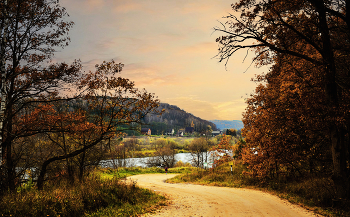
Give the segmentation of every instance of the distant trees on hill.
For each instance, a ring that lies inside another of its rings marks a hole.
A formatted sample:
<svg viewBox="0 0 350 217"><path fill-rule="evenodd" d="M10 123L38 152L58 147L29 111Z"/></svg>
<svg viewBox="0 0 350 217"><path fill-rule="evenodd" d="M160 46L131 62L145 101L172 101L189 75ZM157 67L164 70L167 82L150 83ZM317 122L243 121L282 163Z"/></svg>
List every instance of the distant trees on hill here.
<svg viewBox="0 0 350 217"><path fill-rule="evenodd" d="M150 128L153 134L157 135L161 134L165 134L169 129L174 129L176 133L178 130L186 127L190 127L193 122L195 132L201 133L206 131L208 124L214 130L218 130L215 124L211 122L197 117L189 113L188 113L176 106L165 103L160 103L159 110L164 110L162 115L151 114L147 114L144 119L144 121Z"/></svg>

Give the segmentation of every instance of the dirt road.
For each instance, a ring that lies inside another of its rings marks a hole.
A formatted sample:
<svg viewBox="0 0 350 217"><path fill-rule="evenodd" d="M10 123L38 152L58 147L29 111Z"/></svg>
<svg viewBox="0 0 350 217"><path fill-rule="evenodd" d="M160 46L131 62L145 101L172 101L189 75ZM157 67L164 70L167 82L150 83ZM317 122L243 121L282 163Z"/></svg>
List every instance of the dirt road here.
<svg viewBox="0 0 350 217"><path fill-rule="evenodd" d="M137 181L137 185L141 187L150 189L161 194L165 194L172 200L172 204L160 210L154 214L148 214L145 216L162 216L166 217L173 216L179 217L186 216L197 216L220 217L233 216L237 217L256 216L296 217L303 217L316 216L311 212L290 203L270 194L254 190L246 189L231 188L185 184L170 184L163 182L168 178L174 177L176 174L146 174L144 175L138 175L130 177L132 179Z"/></svg>

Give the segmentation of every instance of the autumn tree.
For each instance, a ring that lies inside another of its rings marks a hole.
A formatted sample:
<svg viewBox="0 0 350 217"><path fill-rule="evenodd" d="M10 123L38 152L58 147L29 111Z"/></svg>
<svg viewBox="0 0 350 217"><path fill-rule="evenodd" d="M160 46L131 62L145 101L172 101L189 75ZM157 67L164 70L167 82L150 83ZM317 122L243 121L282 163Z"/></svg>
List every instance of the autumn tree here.
<svg viewBox="0 0 350 217"><path fill-rule="evenodd" d="M237 135L237 130L235 129L227 129L226 131L226 135L230 135L234 137L238 136Z"/></svg>
<svg viewBox="0 0 350 217"><path fill-rule="evenodd" d="M63 160L79 156L82 158L86 155L88 150L104 142L116 137L120 137L125 130L137 126L133 123L141 123L141 121L146 114L154 111L158 106L158 100L155 100L153 94L148 93L144 90L141 91L134 87L134 83L128 79L117 76L121 69L121 64L117 64L113 61L96 65L96 71L87 73L80 79L78 88L83 91L84 95L83 102L86 101L86 109L78 107L70 112L63 112L63 115L69 115L74 117L69 120L65 121L63 127L59 131L67 131L72 141L69 152L65 152L53 155L42 163L38 180L38 188L41 189L45 177L46 169L52 162ZM61 117L61 113L56 114ZM81 159L80 163L85 163Z"/></svg>
<svg viewBox="0 0 350 217"><path fill-rule="evenodd" d="M114 168L123 167L134 166L128 162L127 158L132 158L135 156L133 155L135 150L141 151L140 147L138 143L139 142L136 138L132 138L130 139L121 139L119 142L114 139L110 141L112 142L108 145L109 149L110 156L109 158L112 162L112 164Z"/></svg>
<svg viewBox="0 0 350 217"><path fill-rule="evenodd" d="M242 0L232 6L233 10L239 13L240 17L233 15L227 16L228 20L224 28L216 28L225 35L217 39L219 46L219 55L220 61L227 61L237 51L243 49L253 49L256 53L254 60L259 65L282 63L288 61L290 65L294 65L293 74L303 81L309 78L311 69L315 70L316 74L314 78L319 82L315 88L319 88L319 93L322 103L316 112L306 119L318 116L317 121L324 117L323 125L328 127L323 132L325 139L329 138L328 149L332 155L333 171L332 178L335 184L336 198L350 198L349 170L347 166L349 162L349 105L348 101L350 82L348 71L349 65L348 56L350 52L349 41L350 35L349 31L350 17L347 13L349 7L349 1L343 0L295 0L291 1L281 0ZM265 106L266 101L255 100L248 102L252 110L247 116L263 117L268 113L272 114L276 111ZM289 132L277 130L273 127L266 126L269 135L282 135ZM291 121L303 123L303 116L299 117L295 116ZM266 158L267 152L263 151L259 156ZM295 67L300 63L308 68ZM314 91L308 95L303 91L306 96L311 98ZM293 104L300 99L304 101L303 97L289 103ZM261 87L257 92L267 90ZM266 130L260 135L265 137ZM303 84L296 80L296 85ZM285 86L291 86L282 81ZM313 98L316 103L319 99ZM260 94L265 96L270 93ZM264 107L263 112L259 109ZM306 148L299 145L301 149ZM276 72L280 70L272 69ZM293 138L290 134L289 138Z"/></svg>
<svg viewBox="0 0 350 217"><path fill-rule="evenodd" d="M239 138L238 142L234 144L233 149L233 158L236 159L241 160L242 158L242 153L244 148L245 150L246 146L246 142L243 138Z"/></svg>
<svg viewBox="0 0 350 217"><path fill-rule="evenodd" d="M166 166L169 168L174 167L174 166L176 162L175 156L176 152L176 144L175 142L171 140L169 141L165 139L157 139L152 145L152 149L156 150L155 151L154 156L149 158L148 159L146 163L149 166Z"/></svg>
<svg viewBox="0 0 350 217"><path fill-rule="evenodd" d="M14 191L17 183L16 179L20 175L15 168L24 165L19 159L28 159L28 153L15 150L33 150L29 147L24 145L24 141L34 138L30 144L34 145L37 155L41 154L41 161L37 161L38 175L38 187L42 189L48 170L55 163L76 157L82 157L90 149L114 136L118 136L125 129L132 128L131 123L140 122L141 118L158 105L158 101L150 94L143 90L138 90L132 81L118 76L123 66L112 61L96 65L96 71L82 72L80 61L75 61L70 65L63 63L54 64L50 62L57 48L62 48L68 45L69 40L68 33L74 23L66 21L68 15L65 9L55 0L14 0L12 1L1 1L0 5L1 15L0 19L1 35L1 67L2 71L1 82L1 113L0 127L2 156L1 167L2 178L1 189ZM62 110L55 105L67 105L73 100L81 99L84 106ZM64 137L69 139L69 143L62 142Z"/></svg>
<svg viewBox="0 0 350 217"><path fill-rule="evenodd" d="M207 162L208 154L209 147L210 143L205 137L199 137L201 138L196 138L193 140L191 142L188 147L191 153L192 159L193 164L197 167L203 167L203 163Z"/></svg>
<svg viewBox="0 0 350 217"><path fill-rule="evenodd" d="M218 144L213 146L209 151L212 153L214 161L214 165L217 166L229 161L231 161L233 158L233 145L231 140L231 136L228 136L224 134Z"/></svg>
<svg viewBox="0 0 350 217"><path fill-rule="evenodd" d="M298 61L297 65L292 65L285 62L281 65L277 62L269 73L265 76L260 76L259 79L264 79L267 84L258 86L254 94L247 100L248 106L244 115L243 120L245 127L243 130L247 143L242 154L243 160L248 163L253 174L261 177L276 178L281 176L286 177L299 177L306 176L306 174L319 173L329 174L329 166L331 163L330 155L326 144L329 144L329 137L326 132L329 126L327 121L327 117L322 107L325 102L324 94L317 78L318 70L314 68L308 68L308 74L302 79L297 75L298 71L297 68L307 69L306 65L302 65L302 61Z"/></svg>
<svg viewBox="0 0 350 217"><path fill-rule="evenodd" d="M67 34L73 23L65 21L67 14L64 8L60 7L57 1L49 0L15 0L11 1L1 1L0 6L1 13L0 22L2 42L1 47L1 67L2 71L1 82L1 110L2 116L0 121L2 158L1 164L3 176L5 180L2 187L15 190L16 166L13 158L13 144L19 139L44 131L48 130L47 125L40 126L36 125L18 125L21 120L21 116L32 109L39 102L43 103L58 100L58 95L59 91L64 89L63 83L73 83L78 79L81 66L79 62L75 62L71 65L65 64L49 64L45 63L53 56L56 47L63 47L67 45L69 41Z"/></svg>
<svg viewBox="0 0 350 217"><path fill-rule="evenodd" d="M209 141L209 138L212 137L212 131L213 131L211 126L210 125L206 125L208 126L206 127L204 132L206 140Z"/></svg>

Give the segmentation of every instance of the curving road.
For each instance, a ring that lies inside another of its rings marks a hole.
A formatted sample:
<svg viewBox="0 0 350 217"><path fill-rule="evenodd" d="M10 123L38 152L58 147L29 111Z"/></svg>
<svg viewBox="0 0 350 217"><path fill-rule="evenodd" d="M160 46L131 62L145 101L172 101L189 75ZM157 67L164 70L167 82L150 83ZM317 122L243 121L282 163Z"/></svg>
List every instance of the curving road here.
<svg viewBox="0 0 350 217"><path fill-rule="evenodd" d="M133 180L137 181L137 185L141 187L150 189L164 195L168 196L171 200L172 204L160 210L156 213L144 215L146 216L162 216L166 217L197 216L220 217L233 216L237 217L258 216L301 217L320 216L298 206L292 204L275 196L260 191L247 189L207 186L187 184L171 184L163 182L168 178L174 177L176 174L143 174L129 177Z"/></svg>

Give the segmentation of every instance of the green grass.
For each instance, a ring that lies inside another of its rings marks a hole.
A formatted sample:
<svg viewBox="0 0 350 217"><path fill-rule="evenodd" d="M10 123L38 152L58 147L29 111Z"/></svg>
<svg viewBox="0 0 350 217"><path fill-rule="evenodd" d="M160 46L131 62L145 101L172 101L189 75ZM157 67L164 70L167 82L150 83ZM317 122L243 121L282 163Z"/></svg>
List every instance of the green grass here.
<svg viewBox="0 0 350 217"><path fill-rule="evenodd" d="M145 168L141 167L127 167L125 168L114 169L110 168L105 168L97 170L96 173L97 173L103 178L109 179L114 177L121 178L125 178L133 175L144 174L165 173L164 169L156 167ZM167 173L189 173L195 170L195 168L191 167L177 167L173 168L169 168Z"/></svg>
<svg viewBox="0 0 350 217"><path fill-rule="evenodd" d="M244 169L243 165L236 165L233 169L233 175L231 175L231 169L229 165L224 165L214 170L210 169L204 170L206 169L193 169L193 172L180 175L166 181L172 183L189 183L205 185L219 186L224 187L246 187L245 183L247 182L241 174Z"/></svg>
<svg viewBox="0 0 350 217"><path fill-rule="evenodd" d="M17 193L7 194L0 199L0 216L78 216L137 216L143 213L151 212L161 206L164 206L167 202L166 198L156 194L149 190L137 187L135 182L126 182L116 178L112 178L106 179L95 174L87 178L84 183L79 184L69 187L65 184L55 185L46 184L44 190L40 191L33 187L27 187L19 188Z"/></svg>

